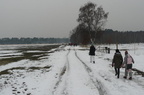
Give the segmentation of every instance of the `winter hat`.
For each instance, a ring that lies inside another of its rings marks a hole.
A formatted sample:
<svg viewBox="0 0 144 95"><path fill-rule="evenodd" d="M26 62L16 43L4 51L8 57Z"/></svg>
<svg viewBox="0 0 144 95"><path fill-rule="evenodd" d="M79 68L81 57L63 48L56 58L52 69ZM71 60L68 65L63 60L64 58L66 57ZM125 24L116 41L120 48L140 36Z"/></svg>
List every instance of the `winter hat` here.
<svg viewBox="0 0 144 95"><path fill-rule="evenodd" d="M128 54L128 51L125 51L125 55Z"/></svg>
<svg viewBox="0 0 144 95"><path fill-rule="evenodd" d="M119 52L119 49L116 49L116 52Z"/></svg>

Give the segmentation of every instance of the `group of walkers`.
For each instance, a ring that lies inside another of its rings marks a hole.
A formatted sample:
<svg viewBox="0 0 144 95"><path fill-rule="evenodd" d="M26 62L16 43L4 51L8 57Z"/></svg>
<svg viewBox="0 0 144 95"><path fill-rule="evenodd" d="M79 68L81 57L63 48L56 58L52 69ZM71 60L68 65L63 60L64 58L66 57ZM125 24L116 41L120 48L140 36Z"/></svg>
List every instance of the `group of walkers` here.
<svg viewBox="0 0 144 95"><path fill-rule="evenodd" d="M129 78L128 79L131 80L132 80L132 64L134 63L134 59L132 57L128 52L129 51L125 51L125 55L124 60L121 53L118 48L117 50L116 48L116 51L113 57L112 63L112 67L114 67L115 71L115 77L116 75L118 79L120 75L120 69L121 67L125 68L125 74L123 78L127 79L128 75L129 75ZM92 46L91 44L89 52L90 57L90 61L91 63L95 63L95 57L94 59L96 49L93 44Z"/></svg>
<svg viewBox="0 0 144 95"><path fill-rule="evenodd" d="M116 49L116 53L114 55L112 62L112 67L116 68L115 69L115 74L117 77L118 78L119 78L120 72L120 68L123 67L125 68L125 74L123 78L127 79L129 73L129 80L132 80L132 64L134 63L134 59L132 57L128 52L129 51L125 51L125 56L123 61L123 58L119 50L120 49Z"/></svg>

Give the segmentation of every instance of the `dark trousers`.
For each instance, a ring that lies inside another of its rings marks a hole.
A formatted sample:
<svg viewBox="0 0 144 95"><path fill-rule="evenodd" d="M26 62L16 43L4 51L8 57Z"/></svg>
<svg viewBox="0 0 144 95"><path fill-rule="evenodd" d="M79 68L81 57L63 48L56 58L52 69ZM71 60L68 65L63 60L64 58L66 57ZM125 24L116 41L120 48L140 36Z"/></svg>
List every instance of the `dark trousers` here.
<svg viewBox="0 0 144 95"><path fill-rule="evenodd" d="M116 72L115 76L116 74L118 79L119 78L120 72L120 68L115 68L115 74Z"/></svg>

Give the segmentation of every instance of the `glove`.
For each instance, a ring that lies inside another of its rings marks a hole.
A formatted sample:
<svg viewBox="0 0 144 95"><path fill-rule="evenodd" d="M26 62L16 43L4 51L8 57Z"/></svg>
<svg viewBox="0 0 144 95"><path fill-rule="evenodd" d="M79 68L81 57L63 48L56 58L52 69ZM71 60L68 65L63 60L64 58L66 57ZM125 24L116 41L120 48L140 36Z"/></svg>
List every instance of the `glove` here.
<svg viewBox="0 0 144 95"><path fill-rule="evenodd" d="M112 68L114 66L113 62L112 64Z"/></svg>

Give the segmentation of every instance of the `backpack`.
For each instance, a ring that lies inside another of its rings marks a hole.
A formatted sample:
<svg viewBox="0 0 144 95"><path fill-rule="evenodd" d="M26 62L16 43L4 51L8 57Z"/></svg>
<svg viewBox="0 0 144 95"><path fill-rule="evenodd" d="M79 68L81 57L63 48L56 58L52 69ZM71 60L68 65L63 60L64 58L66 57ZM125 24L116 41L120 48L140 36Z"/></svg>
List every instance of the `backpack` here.
<svg viewBox="0 0 144 95"><path fill-rule="evenodd" d="M127 64L132 64L133 63L132 59L133 60L131 56L129 55L128 54L127 60Z"/></svg>

